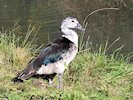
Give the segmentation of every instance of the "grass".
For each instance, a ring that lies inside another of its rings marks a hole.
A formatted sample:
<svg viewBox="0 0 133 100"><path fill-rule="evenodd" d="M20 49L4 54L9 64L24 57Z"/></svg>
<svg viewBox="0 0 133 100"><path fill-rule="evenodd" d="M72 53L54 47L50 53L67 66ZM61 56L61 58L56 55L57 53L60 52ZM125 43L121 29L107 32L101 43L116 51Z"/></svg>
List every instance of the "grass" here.
<svg viewBox="0 0 133 100"><path fill-rule="evenodd" d="M39 47L37 50L36 47L30 42L28 42L28 38L29 38L31 33L33 33L34 27L30 27L27 32L26 38L24 39L15 35L17 28L13 28L10 32L10 30L6 31L1 31L0 34L0 100L4 100L7 98L10 100L132 100L133 96L133 64L129 61L132 56L132 54L128 55L129 56L124 56L119 53L121 47L115 50L112 54L108 55L106 53L113 45L114 43L118 41L118 39L108 46L108 39L104 44L99 45L95 51L92 46L87 42L83 44L81 40L80 44L80 50L78 54L74 60L66 70L64 74L63 82L64 84L64 90L62 91L57 90L56 88L52 88L48 86L48 83L44 80L40 78L37 79L33 78L24 82L25 83L15 84L11 81L16 75L19 71L23 69L26 65L36 54L39 50ZM57 84L57 76L54 80L54 83ZM83 40L83 36L82 39L80 39ZM89 44L89 49L88 47Z"/></svg>

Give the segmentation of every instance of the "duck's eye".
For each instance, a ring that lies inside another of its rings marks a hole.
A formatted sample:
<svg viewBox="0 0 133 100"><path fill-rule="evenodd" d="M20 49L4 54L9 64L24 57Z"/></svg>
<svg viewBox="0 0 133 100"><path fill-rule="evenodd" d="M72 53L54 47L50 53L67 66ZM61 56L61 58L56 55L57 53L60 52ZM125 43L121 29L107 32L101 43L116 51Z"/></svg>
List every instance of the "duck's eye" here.
<svg viewBox="0 0 133 100"><path fill-rule="evenodd" d="M74 22L74 20L71 21Z"/></svg>

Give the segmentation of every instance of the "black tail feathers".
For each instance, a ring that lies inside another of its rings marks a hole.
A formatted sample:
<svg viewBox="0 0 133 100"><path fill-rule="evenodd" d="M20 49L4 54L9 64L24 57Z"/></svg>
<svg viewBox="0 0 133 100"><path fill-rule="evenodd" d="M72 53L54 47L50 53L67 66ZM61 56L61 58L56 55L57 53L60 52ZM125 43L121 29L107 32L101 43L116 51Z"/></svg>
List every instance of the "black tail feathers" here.
<svg viewBox="0 0 133 100"><path fill-rule="evenodd" d="M35 75L35 73L31 71L28 72L27 70L25 71L26 70L22 71L23 72L19 73L17 77L13 78L13 80L11 81L16 82L23 82L23 80L26 80L30 78L34 75Z"/></svg>
<svg viewBox="0 0 133 100"><path fill-rule="evenodd" d="M23 83L24 81L22 79L18 79L18 77L16 77L12 79L12 82L17 83Z"/></svg>
<svg viewBox="0 0 133 100"><path fill-rule="evenodd" d="M30 78L35 75L35 69L33 68L34 67L29 64L25 69L16 76L13 80L13 82L23 82L23 80L26 80Z"/></svg>

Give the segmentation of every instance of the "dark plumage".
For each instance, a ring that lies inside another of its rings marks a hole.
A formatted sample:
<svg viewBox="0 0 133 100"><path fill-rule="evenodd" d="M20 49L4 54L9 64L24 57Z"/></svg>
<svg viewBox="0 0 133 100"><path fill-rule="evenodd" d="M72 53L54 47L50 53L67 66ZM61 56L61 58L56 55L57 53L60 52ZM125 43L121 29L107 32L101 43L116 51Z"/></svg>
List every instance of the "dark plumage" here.
<svg viewBox="0 0 133 100"><path fill-rule="evenodd" d="M64 37L60 37L60 38L52 42L47 45L46 46L41 52L38 58L38 62L39 61L42 61L41 66L43 61L43 65L44 63L46 66L50 63L53 63L59 60L63 59L62 54L68 51L71 46L73 43L71 41Z"/></svg>
<svg viewBox="0 0 133 100"><path fill-rule="evenodd" d="M21 72L18 75L15 79L17 82L17 79L20 80L28 79L34 75L36 75L36 73L43 64L47 67L48 64L53 63L59 60L63 59L62 54L68 51L71 46L73 43L71 41L64 37L60 37L59 39L55 40L52 42L51 42L48 44L46 46L41 52L37 58L29 62L29 63L25 69Z"/></svg>

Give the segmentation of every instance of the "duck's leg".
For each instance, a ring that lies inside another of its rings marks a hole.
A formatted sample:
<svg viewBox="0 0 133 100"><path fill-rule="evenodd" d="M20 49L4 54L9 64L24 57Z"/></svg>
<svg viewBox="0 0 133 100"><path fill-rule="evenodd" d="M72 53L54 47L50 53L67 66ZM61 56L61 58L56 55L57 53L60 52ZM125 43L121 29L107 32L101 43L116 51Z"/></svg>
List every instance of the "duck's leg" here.
<svg viewBox="0 0 133 100"><path fill-rule="evenodd" d="M53 83L51 79L49 77L48 82L49 80L49 86L52 87L53 85Z"/></svg>
<svg viewBox="0 0 133 100"><path fill-rule="evenodd" d="M57 88L61 90L62 90L63 84L62 85L62 80L63 74L58 73L58 80L59 84Z"/></svg>
<svg viewBox="0 0 133 100"><path fill-rule="evenodd" d="M55 78L56 73L49 75L48 82L49 80L49 84L52 88L53 84L53 81L52 83L54 76Z"/></svg>

